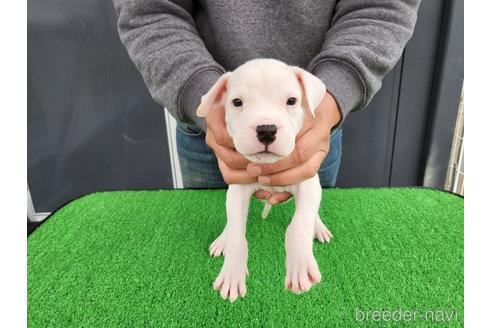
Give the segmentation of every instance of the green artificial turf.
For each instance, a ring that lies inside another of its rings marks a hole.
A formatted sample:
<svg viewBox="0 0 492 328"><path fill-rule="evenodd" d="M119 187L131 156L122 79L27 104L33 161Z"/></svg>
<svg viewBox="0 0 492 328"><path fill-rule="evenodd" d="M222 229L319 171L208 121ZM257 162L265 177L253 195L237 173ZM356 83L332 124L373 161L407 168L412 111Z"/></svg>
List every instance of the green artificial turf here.
<svg viewBox="0 0 492 328"><path fill-rule="evenodd" d="M443 325L463 326L463 199L451 194L423 188L397 188L393 189L330 189L324 191L320 215L335 237L330 244L314 243L314 252L323 276L321 283L305 294L296 295L284 290L284 234L294 209L294 201L274 207L266 221L260 218L262 203L252 200L247 229L249 245L249 273L246 297L233 304L223 301L211 286L222 265L223 258L210 258L207 252L208 246L223 229L225 222L225 190L141 191L108 192L92 194L71 202L59 210L28 237L28 323L30 327L317 327L401 326L405 321L396 314L393 321L356 321L356 308L363 310L419 311L428 315L408 322L412 326L435 326L436 321L446 320L443 311L449 311L451 319ZM428 311L435 311L434 322Z"/></svg>

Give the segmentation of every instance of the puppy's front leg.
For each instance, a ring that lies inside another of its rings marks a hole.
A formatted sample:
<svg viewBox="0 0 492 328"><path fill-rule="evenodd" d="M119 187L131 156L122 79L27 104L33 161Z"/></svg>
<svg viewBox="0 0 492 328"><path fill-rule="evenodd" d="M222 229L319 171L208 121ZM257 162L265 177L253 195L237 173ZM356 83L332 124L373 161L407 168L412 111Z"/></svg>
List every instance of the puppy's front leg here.
<svg viewBox="0 0 492 328"><path fill-rule="evenodd" d="M248 253L246 235L246 223L250 199L254 189L253 185L230 185L227 192L226 204L227 220L227 226L225 230L225 249L224 262L221 270L213 285L216 290L220 289L220 294L223 299L229 299L232 303L236 300L238 296L244 297L246 293L246 276L248 275L247 262Z"/></svg>
<svg viewBox="0 0 492 328"><path fill-rule="evenodd" d="M313 237L315 226L315 221L318 213L321 197L321 188L318 176L316 175L312 178L302 182L294 188L294 193L296 204L296 208L294 216L286 231L285 243L286 251L286 269L285 288L290 289L295 293L307 291L315 284L321 280L321 275L312 251Z"/></svg>

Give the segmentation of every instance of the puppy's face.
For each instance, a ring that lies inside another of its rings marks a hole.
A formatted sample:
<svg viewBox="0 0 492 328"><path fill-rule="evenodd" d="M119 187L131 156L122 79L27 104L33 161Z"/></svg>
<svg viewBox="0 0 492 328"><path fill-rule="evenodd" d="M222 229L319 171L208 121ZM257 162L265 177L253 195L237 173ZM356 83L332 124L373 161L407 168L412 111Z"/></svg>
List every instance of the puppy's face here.
<svg viewBox="0 0 492 328"><path fill-rule="evenodd" d="M294 150L296 136L302 127L305 115L314 115L314 109L319 105L326 91L324 84L316 77L300 68L289 66L279 61L271 59L257 59L245 63L232 72L223 75L202 99L202 103L197 111L197 116L205 116L211 110L218 106L224 106L227 130L233 140L236 150L249 160L256 163L272 163L288 155Z"/></svg>

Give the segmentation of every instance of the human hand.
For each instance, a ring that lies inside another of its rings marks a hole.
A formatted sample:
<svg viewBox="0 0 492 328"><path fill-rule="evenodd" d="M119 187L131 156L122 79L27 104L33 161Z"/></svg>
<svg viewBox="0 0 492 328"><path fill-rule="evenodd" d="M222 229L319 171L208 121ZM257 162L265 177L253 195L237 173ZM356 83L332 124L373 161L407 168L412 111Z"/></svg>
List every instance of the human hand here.
<svg viewBox="0 0 492 328"><path fill-rule="evenodd" d="M236 151L234 147L233 141L226 129L225 116L225 111L224 107L218 107L213 110L206 116L205 121L207 128L205 142L213 150L217 158L219 167L224 180L228 185L233 184L244 184L257 182L257 177L251 177L246 170L249 161Z"/></svg>
<svg viewBox="0 0 492 328"><path fill-rule="evenodd" d="M259 182L264 185L272 185L279 186L296 184L315 175L329 150L331 128L340 122L341 116L338 107L334 98L327 92L322 102L315 110L316 118L314 121L310 120L306 120L303 128L299 134L293 153L280 161L270 164L260 164L248 163L247 170L250 177L257 177ZM284 201L292 196L288 193L269 193L264 191L260 191L255 194L258 198L267 199L274 204Z"/></svg>

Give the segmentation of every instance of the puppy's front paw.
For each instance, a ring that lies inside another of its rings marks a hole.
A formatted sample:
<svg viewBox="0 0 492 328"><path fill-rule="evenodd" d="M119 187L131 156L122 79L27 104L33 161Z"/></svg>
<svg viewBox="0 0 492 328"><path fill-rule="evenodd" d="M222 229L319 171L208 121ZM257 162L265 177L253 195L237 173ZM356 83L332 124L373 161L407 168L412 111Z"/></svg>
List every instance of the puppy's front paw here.
<svg viewBox="0 0 492 328"><path fill-rule="evenodd" d="M241 266L235 267L231 265L224 265L221 270L212 287L216 290L220 290L220 294L223 299L228 299L233 303L239 296L243 298L246 293L246 276L249 274L246 266Z"/></svg>
<svg viewBox="0 0 492 328"><path fill-rule="evenodd" d="M229 247L227 250L222 268L213 285L214 290L220 290L220 294L223 299L227 299L231 302L234 302L239 296L244 297L246 293L246 277L249 275L247 267L247 246L238 248Z"/></svg>
<svg viewBox="0 0 492 328"><path fill-rule="evenodd" d="M291 290L295 293L308 292L312 286L321 281L321 274L313 254L303 256L291 256L287 255L286 268L285 288Z"/></svg>
<svg viewBox="0 0 492 328"><path fill-rule="evenodd" d="M312 286L321 281L321 274L312 251L312 238L293 229L288 230L286 237L286 269L285 288L291 290L295 293L299 293L309 291Z"/></svg>

